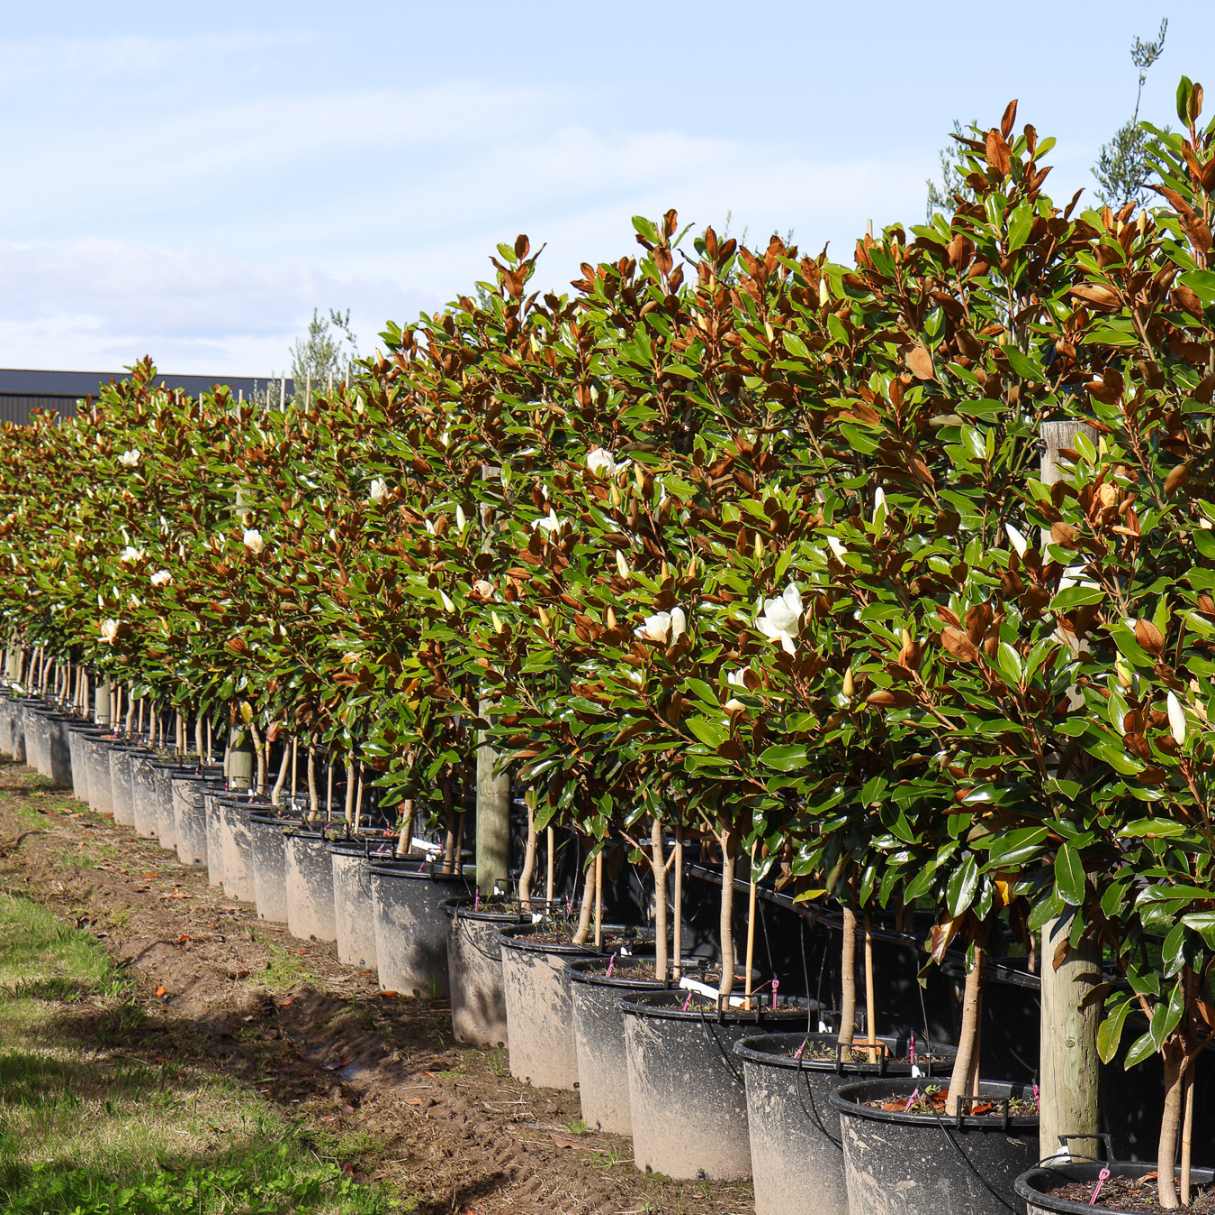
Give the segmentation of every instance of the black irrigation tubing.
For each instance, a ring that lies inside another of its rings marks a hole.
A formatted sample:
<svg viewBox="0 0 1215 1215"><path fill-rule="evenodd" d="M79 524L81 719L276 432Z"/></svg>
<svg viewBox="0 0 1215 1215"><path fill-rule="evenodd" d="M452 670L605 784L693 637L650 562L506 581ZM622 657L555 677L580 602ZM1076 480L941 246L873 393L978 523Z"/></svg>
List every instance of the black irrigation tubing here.
<svg viewBox="0 0 1215 1215"><path fill-rule="evenodd" d="M978 1180L983 1187L1009 1212L1016 1210L1001 1193L992 1187L982 1173L973 1163L950 1133L948 1127L934 1107L932 1112L945 1137L957 1152L964 1165ZM1007 1105L1004 1119L1007 1121ZM959 1127L962 1122L959 1117Z"/></svg>
<svg viewBox="0 0 1215 1215"><path fill-rule="evenodd" d="M745 1084L741 1064L735 1065L732 1050L728 1052L723 1048L720 1038L711 1030L702 1004L699 1010L700 1021L705 1032L717 1047L722 1057L724 1067L738 1085L745 1088ZM721 1011L720 998L719 998L719 1016Z"/></svg>
<svg viewBox="0 0 1215 1215"><path fill-rule="evenodd" d="M842 1132L840 1139L833 1138L828 1124L825 1124L819 1113L809 1078L810 1071L805 1066L804 1054L809 1037L803 1044L802 1053L798 1058L797 1078L795 1085L801 1107L807 1119L815 1124L829 1142L835 1147L842 1150ZM803 1075L807 1077L805 1081L806 1093L809 1097L812 1111L807 1108L805 1099L802 1095L802 1086L800 1082ZM837 1117L836 1127L838 1133L840 1125Z"/></svg>

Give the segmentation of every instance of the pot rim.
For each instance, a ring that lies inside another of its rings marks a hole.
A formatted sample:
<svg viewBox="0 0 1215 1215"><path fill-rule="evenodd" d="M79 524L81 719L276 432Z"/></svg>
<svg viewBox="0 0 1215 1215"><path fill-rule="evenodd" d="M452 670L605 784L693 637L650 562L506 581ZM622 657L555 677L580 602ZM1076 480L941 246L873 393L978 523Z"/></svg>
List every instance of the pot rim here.
<svg viewBox="0 0 1215 1215"><path fill-rule="evenodd" d="M953 1119L938 1115L903 1113L860 1104L855 1098L861 1096L869 1098L908 1096L927 1078L889 1077L884 1079L864 1080L841 1086L829 1094L830 1103L841 1115L911 1127L954 1127L1003 1133L1006 1129L1035 1130L1039 1124L1039 1116L1011 1116L1005 1119L996 1117L959 1115ZM980 1079L980 1096L997 1098L1032 1094L1032 1085Z"/></svg>
<svg viewBox="0 0 1215 1215"><path fill-rule="evenodd" d="M788 1032L753 1036L734 1043L734 1052L746 1061L771 1068L864 1076L910 1075L910 1063L876 1063L848 1061L839 1058L835 1061L796 1059L764 1047L759 1044L780 1042L790 1046L800 1038L802 1042L830 1046L838 1042L838 1033L813 1033L805 1034ZM910 1042L907 1035L880 1035L875 1035L876 1041L901 1054ZM934 1049L956 1053L956 1048L942 1044ZM852 1044L863 1047L868 1039ZM934 1065L943 1066L942 1060L936 1060ZM934 1078L931 1069L926 1079Z"/></svg>
<svg viewBox="0 0 1215 1215"><path fill-rule="evenodd" d="M458 882L467 886L471 881L475 881L475 872L471 866L464 866L464 872L446 874L435 871L433 861L428 866L421 856L392 857L379 860L369 860L369 869L371 874L389 878L419 879L445 883ZM414 867L421 861L421 870Z"/></svg>
<svg viewBox="0 0 1215 1215"><path fill-rule="evenodd" d="M551 954L561 956L593 957L607 955L605 950L592 944L582 945L529 942L526 938L535 932L541 925L535 922L526 922L517 924L508 925L496 932L495 936L501 945L522 952Z"/></svg>
<svg viewBox="0 0 1215 1215"><path fill-rule="evenodd" d="M777 1024L806 1020L821 1009L818 1001L805 997L780 997L781 1006L772 1010L770 993L759 993L754 996L757 1006L750 1010L737 1006L720 1006L714 1010L703 1007L683 1009L682 1005L687 995L694 994L690 989L675 988L667 990L640 994L636 999L620 999L619 1004L622 1013L645 1019L681 1021L691 1023L699 1023L710 1020L720 1023L739 1024L773 1022Z"/></svg>
<svg viewBox="0 0 1215 1215"><path fill-rule="evenodd" d="M458 895L442 901L439 906L452 920L461 919L479 922L514 924L525 924L530 922L530 913L521 911L513 912L504 910L500 911L474 909L472 904L474 900L472 895Z"/></svg>
<svg viewBox="0 0 1215 1215"><path fill-rule="evenodd" d="M1104 1208L1053 1197L1053 1191L1036 1188L1031 1181L1049 1174L1062 1175L1066 1181L1097 1181L1100 1169L1108 1168L1112 1176L1139 1176L1157 1170L1157 1162L1111 1160L1105 1161L1083 1158L1046 1158L1016 1177L1013 1190L1018 1196L1035 1205L1063 1215L1091 1215L1095 1210L1106 1215L1132 1215L1117 1208ZM1191 1178L1201 1184L1208 1184L1215 1179L1215 1169L1208 1167L1191 1167Z"/></svg>

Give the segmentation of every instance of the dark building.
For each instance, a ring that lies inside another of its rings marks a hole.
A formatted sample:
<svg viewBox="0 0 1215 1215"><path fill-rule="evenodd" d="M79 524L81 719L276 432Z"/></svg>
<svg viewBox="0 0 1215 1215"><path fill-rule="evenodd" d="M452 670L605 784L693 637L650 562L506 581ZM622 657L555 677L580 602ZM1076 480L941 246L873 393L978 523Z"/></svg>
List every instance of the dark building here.
<svg viewBox="0 0 1215 1215"><path fill-rule="evenodd" d="M27 425L34 410L55 412L64 417L74 416L78 402L91 396L96 399L102 386L127 378L127 372L77 372L10 369L0 369L0 421ZM282 388L282 379L157 374L156 383L169 388L182 389L192 396L211 391L218 385L227 385L234 395L252 396L255 390L264 393L268 383L272 386L272 401L276 400ZM293 381L289 377L286 381L286 397L292 399L294 392Z"/></svg>

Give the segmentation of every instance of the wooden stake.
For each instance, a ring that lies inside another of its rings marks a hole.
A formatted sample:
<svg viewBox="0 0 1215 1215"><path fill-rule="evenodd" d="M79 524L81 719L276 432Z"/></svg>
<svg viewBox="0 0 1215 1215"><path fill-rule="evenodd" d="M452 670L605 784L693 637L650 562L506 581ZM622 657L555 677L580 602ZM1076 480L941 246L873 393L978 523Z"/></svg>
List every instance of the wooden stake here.
<svg viewBox="0 0 1215 1215"><path fill-rule="evenodd" d="M319 811L315 764L316 746L315 742L310 741L308 750L307 774L309 793L309 821L315 821Z"/></svg>
<svg viewBox="0 0 1215 1215"><path fill-rule="evenodd" d="M334 767L331 755L327 762L327 778L326 801L326 808L327 818L331 816L331 810L333 798Z"/></svg>
<svg viewBox="0 0 1215 1215"><path fill-rule="evenodd" d="M756 845L753 843L750 855L750 877L745 981L745 1006L748 1011L752 1009L752 998L755 928L757 897L757 885L755 875L755 859Z"/></svg>
<svg viewBox="0 0 1215 1215"><path fill-rule="evenodd" d="M845 902L842 907L843 923L841 954L841 1019L838 1042L843 1046L851 1046L855 1032L856 1002L855 963L856 951L856 916L850 904Z"/></svg>
<svg viewBox="0 0 1215 1215"><path fill-rule="evenodd" d="M358 774L354 816L354 830L357 835L361 825L361 816L364 784L363 777L363 766L360 760L355 762ZM461 837L463 826L463 814L461 820ZM456 872L460 872L459 865Z"/></svg>
<svg viewBox="0 0 1215 1215"><path fill-rule="evenodd" d="M528 834L523 864L518 883L519 896L522 909L531 912L531 888L535 867L537 844L537 833L535 823L535 810L532 804L533 794L529 791L526 801Z"/></svg>
<svg viewBox="0 0 1215 1215"><path fill-rule="evenodd" d="M1194 1060L1190 1059L1183 1075L1183 1091L1184 1109L1182 1129L1180 1172L1180 1204L1184 1209L1190 1206L1193 1105L1193 1086L1195 1065Z"/></svg>
<svg viewBox="0 0 1215 1215"><path fill-rule="evenodd" d="M672 974L677 983L681 977L682 945L682 889L683 867L683 827L678 825L675 829L675 857L674 861L675 877L674 903L673 962Z"/></svg>
<svg viewBox="0 0 1215 1215"><path fill-rule="evenodd" d="M354 817L354 801L356 785L355 772L355 762L352 755L348 754L346 758L346 785L345 796L344 817L346 824L352 824Z"/></svg>
<svg viewBox="0 0 1215 1215"><path fill-rule="evenodd" d="M271 804L277 808L280 803L282 790L285 783L290 757L290 749L285 747L280 770L271 794Z"/></svg>
<svg viewBox="0 0 1215 1215"><path fill-rule="evenodd" d="M550 825L546 830L546 912L551 915L553 911L555 864L555 829Z"/></svg>
<svg viewBox="0 0 1215 1215"><path fill-rule="evenodd" d="M867 912L864 919L865 933L865 970L866 992L866 1011L868 1046L868 1062L877 1063L875 1031L875 997L873 971L873 944L870 918Z"/></svg>
<svg viewBox="0 0 1215 1215"><path fill-rule="evenodd" d="M293 810L297 793L298 761L298 737L293 737L291 741L291 803Z"/></svg>

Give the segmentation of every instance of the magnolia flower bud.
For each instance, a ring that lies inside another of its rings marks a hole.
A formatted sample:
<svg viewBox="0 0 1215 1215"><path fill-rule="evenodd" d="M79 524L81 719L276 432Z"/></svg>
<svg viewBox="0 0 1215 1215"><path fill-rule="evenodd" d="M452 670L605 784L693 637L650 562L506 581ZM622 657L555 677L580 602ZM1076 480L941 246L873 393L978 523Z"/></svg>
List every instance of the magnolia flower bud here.
<svg viewBox="0 0 1215 1215"><path fill-rule="evenodd" d="M1133 675L1129 668L1121 662L1116 662L1116 673L1119 684L1125 689L1130 689L1133 685Z"/></svg>
<svg viewBox="0 0 1215 1215"><path fill-rule="evenodd" d="M100 626L100 640L104 643L112 643L116 638L119 628L119 622L112 619L105 619Z"/></svg>
<svg viewBox="0 0 1215 1215"><path fill-rule="evenodd" d="M128 449L119 457L119 462L126 467L135 467L140 463L141 457L141 452L137 449Z"/></svg>
<svg viewBox="0 0 1215 1215"><path fill-rule="evenodd" d="M613 507L618 508L622 505L623 499L619 487L613 483L610 493L610 502Z"/></svg>
<svg viewBox="0 0 1215 1215"><path fill-rule="evenodd" d="M682 635L687 632L687 619L685 613L681 607L674 607L670 613L671 633L671 638L672 642Z"/></svg>
<svg viewBox="0 0 1215 1215"><path fill-rule="evenodd" d="M745 711L745 705L735 698L731 698L725 703L724 708L731 713Z"/></svg>
<svg viewBox="0 0 1215 1215"><path fill-rule="evenodd" d="M627 561L622 553L616 549L615 554L616 567L622 579L627 579L631 576Z"/></svg>
<svg viewBox="0 0 1215 1215"><path fill-rule="evenodd" d="M455 612L455 604L446 593L440 589L440 596L442 605L447 612Z"/></svg>
<svg viewBox="0 0 1215 1215"><path fill-rule="evenodd" d="M913 643L913 639L908 629L905 626L901 631L901 640L903 647L908 647Z"/></svg>
<svg viewBox="0 0 1215 1215"><path fill-rule="evenodd" d="M497 611L491 611L491 618L496 633L500 634L504 632L505 626L503 622L496 612Z"/></svg>
<svg viewBox="0 0 1215 1215"><path fill-rule="evenodd" d="M661 566L660 582L665 582L670 576L668 565L664 559Z"/></svg>
<svg viewBox="0 0 1215 1215"><path fill-rule="evenodd" d="M830 292L827 277L824 275L820 277L819 290L819 300L820 306L824 305L830 300Z"/></svg>
<svg viewBox="0 0 1215 1215"><path fill-rule="evenodd" d="M850 699L854 694L855 689L853 675L850 666L845 673L843 681L843 695Z"/></svg>
<svg viewBox="0 0 1215 1215"><path fill-rule="evenodd" d="M1172 735L1178 745L1183 745L1186 739L1187 725L1184 711L1175 694L1171 691L1167 693L1166 702L1167 715Z"/></svg>
<svg viewBox="0 0 1215 1215"><path fill-rule="evenodd" d="M157 587L169 584L172 580L172 574L168 571L163 569L153 573L150 577L150 582Z"/></svg>
<svg viewBox="0 0 1215 1215"><path fill-rule="evenodd" d="M388 492L388 488L386 482L380 478L374 478L371 483L369 493L369 499L373 504L378 505L383 502Z"/></svg>
<svg viewBox="0 0 1215 1215"><path fill-rule="evenodd" d="M461 505L457 504L455 510L455 515L458 532L462 533L467 524L467 519Z"/></svg>
<svg viewBox="0 0 1215 1215"><path fill-rule="evenodd" d="M615 630L618 626L618 621L614 610L609 606L606 611L606 625L609 630Z"/></svg>
<svg viewBox="0 0 1215 1215"><path fill-rule="evenodd" d="M243 541L244 545L255 555L259 555L263 552L264 546L264 540L259 530L255 529L249 529L244 532Z"/></svg>
<svg viewBox="0 0 1215 1215"><path fill-rule="evenodd" d="M761 562L763 560L765 549L764 543L760 535L756 532L754 547L754 557L757 562Z"/></svg>
<svg viewBox="0 0 1215 1215"><path fill-rule="evenodd" d="M543 606L539 606L537 611L538 618L541 626L547 628L550 623L550 618L548 612Z"/></svg>

